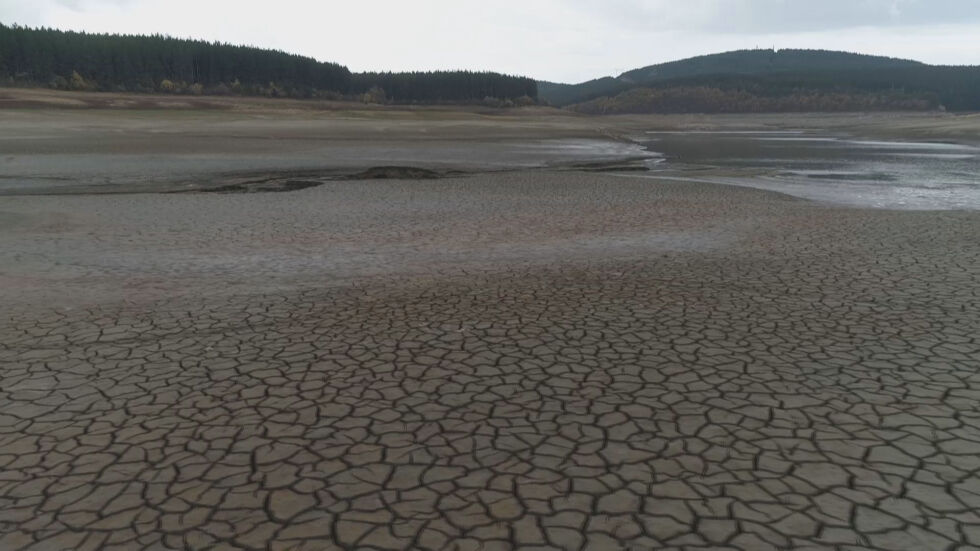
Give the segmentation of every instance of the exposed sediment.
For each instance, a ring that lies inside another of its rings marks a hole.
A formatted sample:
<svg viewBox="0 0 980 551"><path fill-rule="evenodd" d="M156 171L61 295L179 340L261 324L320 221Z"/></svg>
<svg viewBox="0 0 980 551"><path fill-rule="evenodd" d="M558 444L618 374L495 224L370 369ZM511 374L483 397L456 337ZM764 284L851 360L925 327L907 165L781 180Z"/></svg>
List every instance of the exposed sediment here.
<svg viewBox="0 0 980 551"><path fill-rule="evenodd" d="M744 549L969 549L980 542L980 212L898 212L831 207L751 189L572 173L532 172L420 181L336 182L287 194L14 197L2 204L0 296L9 307L0 324L0 549Z"/></svg>

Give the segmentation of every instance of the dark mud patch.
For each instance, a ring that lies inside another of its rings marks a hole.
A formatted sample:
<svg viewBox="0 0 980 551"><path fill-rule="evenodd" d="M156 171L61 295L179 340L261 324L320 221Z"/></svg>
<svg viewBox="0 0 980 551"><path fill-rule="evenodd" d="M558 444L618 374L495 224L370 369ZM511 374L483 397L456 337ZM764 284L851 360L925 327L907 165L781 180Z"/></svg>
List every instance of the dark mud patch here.
<svg viewBox="0 0 980 551"><path fill-rule="evenodd" d="M648 164L649 158L639 158L637 159L625 159L610 161L603 161L576 163L571 163L560 168L567 170L590 172L645 172L651 170Z"/></svg>
<svg viewBox="0 0 980 551"><path fill-rule="evenodd" d="M168 193L269 193L297 191L319 186L334 181L359 181L392 179L411 180L428 180L463 174L457 171L447 172L438 172L424 168L397 166L378 166L354 173L331 174L317 173L278 175L214 186L198 187L191 189L176 190Z"/></svg>
<svg viewBox="0 0 980 551"><path fill-rule="evenodd" d="M256 193L285 192L301 190L322 185L325 181L311 180L269 180L265 181L231 184L210 188L204 188L195 190L179 191L173 193L191 192L212 193Z"/></svg>
<svg viewBox="0 0 980 551"><path fill-rule="evenodd" d="M377 167L373 167L358 173L350 175L340 179L349 180L401 179L415 180L430 179L437 179L445 176L445 174L423 168L399 166L381 166Z"/></svg>

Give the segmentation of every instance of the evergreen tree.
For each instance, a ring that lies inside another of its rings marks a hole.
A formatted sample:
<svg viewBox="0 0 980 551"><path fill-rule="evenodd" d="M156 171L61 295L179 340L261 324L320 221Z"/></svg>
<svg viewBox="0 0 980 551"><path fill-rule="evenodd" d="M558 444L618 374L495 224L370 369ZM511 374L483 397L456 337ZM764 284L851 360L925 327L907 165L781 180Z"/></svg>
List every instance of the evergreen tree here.
<svg viewBox="0 0 980 551"><path fill-rule="evenodd" d="M538 97L535 80L492 73L460 71L449 72L377 73L352 74L346 67L284 52L214 42L180 39L160 35L148 36L115 35L28 28L0 24L0 83L43 86L75 90L127 91L199 94L206 93L301 97L363 97L366 93L372 98L394 102L478 102L488 97L507 101Z"/></svg>

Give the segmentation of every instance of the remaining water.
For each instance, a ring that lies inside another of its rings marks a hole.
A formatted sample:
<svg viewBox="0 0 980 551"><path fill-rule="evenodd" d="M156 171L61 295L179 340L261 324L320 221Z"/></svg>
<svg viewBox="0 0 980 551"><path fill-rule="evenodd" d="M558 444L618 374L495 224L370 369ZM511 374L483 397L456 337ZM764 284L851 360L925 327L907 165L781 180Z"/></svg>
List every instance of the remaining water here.
<svg viewBox="0 0 980 551"><path fill-rule="evenodd" d="M663 157L664 161L651 163L651 169L678 178L711 181L774 190L806 198L852 205L907 209L980 209L980 148L958 144L876 141L812 134L802 131L781 131L777 132L649 132L644 142L648 149Z"/></svg>

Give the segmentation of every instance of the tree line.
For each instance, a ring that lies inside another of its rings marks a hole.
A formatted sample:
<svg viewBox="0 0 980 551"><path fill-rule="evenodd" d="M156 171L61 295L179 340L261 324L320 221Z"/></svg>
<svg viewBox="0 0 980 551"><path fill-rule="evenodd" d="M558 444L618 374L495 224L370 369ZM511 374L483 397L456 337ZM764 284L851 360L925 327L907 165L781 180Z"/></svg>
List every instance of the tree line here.
<svg viewBox="0 0 980 551"><path fill-rule="evenodd" d="M703 113L839 111L931 110L980 111L980 67L950 67L922 65L859 71L826 71L761 75L711 75L677 79L632 88L613 95L599 97L568 106L572 110L589 113Z"/></svg>
<svg viewBox="0 0 980 551"><path fill-rule="evenodd" d="M675 86L658 88L636 88L612 97L604 97L573 105L569 109L586 114L701 113L833 112L862 111L919 111L936 109L939 105L935 98L907 94L900 92L873 92L802 90L795 90L776 95L754 93L748 90L733 88L726 89L708 86Z"/></svg>
<svg viewBox="0 0 980 551"><path fill-rule="evenodd" d="M935 108L943 108L953 111L971 111L980 110L980 67L918 65L920 66L890 67L866 70L809 71L763 75L715 75L673 80L651 87L698 86L710 86L725 90L743 90L762 97L776 97L790 95L801 91L826 94L837 93L853 95L873 95L897 97L914 97L928 102Z"/></svg>
<svg viewBox="0 0 980 551"><path fill-rule="evenodd" d="M533 103L537 97L537 83L534 79L521 77L502 77L497 73L485 72L456 71L446 72L361 73L352 75L350 89L354 94L371 94L372 90L384 92L387 100L398 102L417 102L432 103L449 102L459 99L460 93L467 99L481 99L490 103L493 99L521 103Z"/></svg>
<svg viewBox="0 0 980 551"><path fill-rule="evenodd" d="M256 95L278 97L345 99L390 102L533 102L537 97L537 84L531 79L487 72L453 71L398 73L352 73L347 67L281 51L157 35L147 36L101 34L4 25L0 22L0 85L45 86L57 89L76 90L231 95Z"/></svg>

